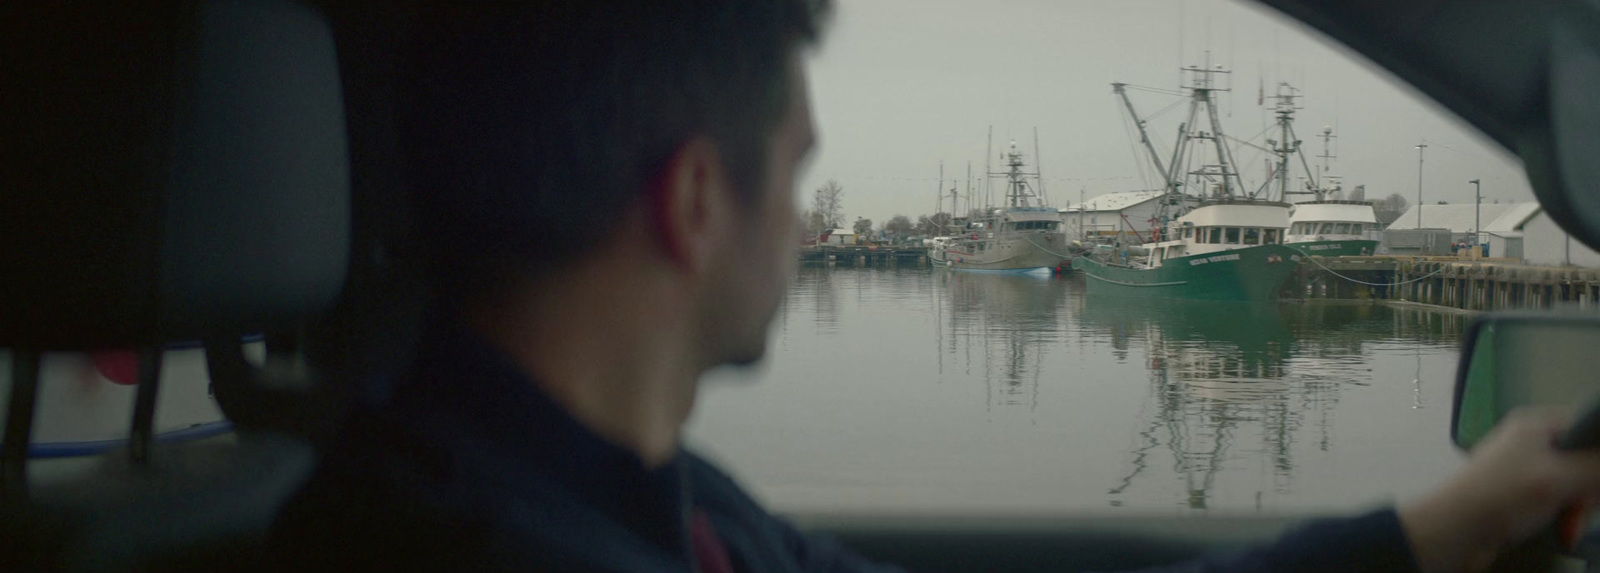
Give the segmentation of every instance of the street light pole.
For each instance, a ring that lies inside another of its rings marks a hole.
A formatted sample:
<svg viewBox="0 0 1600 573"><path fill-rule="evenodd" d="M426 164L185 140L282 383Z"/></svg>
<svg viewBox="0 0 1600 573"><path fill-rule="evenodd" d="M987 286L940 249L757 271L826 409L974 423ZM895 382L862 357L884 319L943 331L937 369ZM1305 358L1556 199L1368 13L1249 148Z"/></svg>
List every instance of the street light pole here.
<svg viewBox="0 0 1600 573"><path fill-rule="evenodd" d="M1424 151L1427 146L1425 143L1419 143L1416 147L1419 153L1418 188L1417 211L1417 229L1423 229L1422 217L1423 203L1423 173Z"/></svg>
<svg viewBox="0 0 1600 573"><path fill-rule="evenodd" d="M1468 182L1475 186L1475 218L1474 245L1481 245L1481 189L1480 180L1475 179Z"/></svg>

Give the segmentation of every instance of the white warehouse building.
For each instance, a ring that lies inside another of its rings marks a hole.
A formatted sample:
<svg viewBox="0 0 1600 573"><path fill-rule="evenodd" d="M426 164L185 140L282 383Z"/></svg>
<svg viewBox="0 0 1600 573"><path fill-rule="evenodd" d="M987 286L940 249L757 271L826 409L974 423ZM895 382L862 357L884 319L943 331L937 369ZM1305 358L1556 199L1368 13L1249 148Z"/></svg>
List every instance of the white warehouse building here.
<svg viewBox="0 0 1600 573"><path fill-rule="evenodd" d="M1086 238L1091 240L1108 241L1116 240L1131 244L1137 244L1149 241L1159 223L1152 220L1160 213L1163 190L1144 190L1106 193L1080 203L1059 209L1068 239Z"/></svg>

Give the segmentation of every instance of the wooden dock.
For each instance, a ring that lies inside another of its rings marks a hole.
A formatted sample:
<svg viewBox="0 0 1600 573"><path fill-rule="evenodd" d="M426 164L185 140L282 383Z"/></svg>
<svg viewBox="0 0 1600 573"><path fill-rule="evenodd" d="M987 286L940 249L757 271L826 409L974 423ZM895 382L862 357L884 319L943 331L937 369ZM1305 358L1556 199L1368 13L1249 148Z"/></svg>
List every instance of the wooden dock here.
<svg viewBox="0 0 1600 573"><path fill-rule="evenodd" d="M802 264L826 265L831 264L861 267L889 267L908 266L920 268L930 267L929 249L924 247L851 245L822 245L800 247L799 257Z"/></svg>
<svg viewBox="0 0 1600 573"><path fill-rule="evenodd" d="M1600 269L1573 267L1549 267L1525 265L1511 259L1477 259L1446 257L1313 257L1305 260L1285 294L1290 298L1365 299L1404 301L1471 311L1522 309L1544 309L1569 305L1586 309L1595 307L1600 295Z"/></svg>

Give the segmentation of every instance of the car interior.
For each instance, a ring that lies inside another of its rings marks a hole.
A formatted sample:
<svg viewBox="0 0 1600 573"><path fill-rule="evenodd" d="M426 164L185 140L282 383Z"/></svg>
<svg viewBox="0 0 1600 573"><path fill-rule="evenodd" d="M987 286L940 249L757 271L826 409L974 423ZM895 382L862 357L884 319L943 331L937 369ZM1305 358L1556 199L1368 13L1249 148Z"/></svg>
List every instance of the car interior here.
<svg viewBox="0 0 1600 573"><path fill-rule="evenodd" d="M276 511L314 469L315 444L344 397L364 391L359 381L400 365L426 289L409 255L406 180L396 155L394 47L406 36L406 4L262 0L171 0L149 3L6 2L0 5L1 110L0 215L0 290L0 340L12 370L0 464L0 571L243 570L257 562ZM1501 3L1460 0L1262 0L1265 4L1348 46L1454 112L1523 159L1538 199L1563 227L1589 246L1600 247L1600 203L1591 187L1599 179L1600 111L1589 103L1600 88L1600 4L1577 0ZM864 554L919 570L984 571L1117 570L1159 565L1268 539L1310 515L1191 517L1150 516L974 517L885 516L868 518L795 515L806 529L834 534ZM128 447L86 458L58 461L29 459L41 355L105 348L138 348L142 358ZM214 396L235 430L226 436L173 444L155 442L151 429L163 347L203 343ZM247 361L242 346L264 336L267 359Z"/></svg>

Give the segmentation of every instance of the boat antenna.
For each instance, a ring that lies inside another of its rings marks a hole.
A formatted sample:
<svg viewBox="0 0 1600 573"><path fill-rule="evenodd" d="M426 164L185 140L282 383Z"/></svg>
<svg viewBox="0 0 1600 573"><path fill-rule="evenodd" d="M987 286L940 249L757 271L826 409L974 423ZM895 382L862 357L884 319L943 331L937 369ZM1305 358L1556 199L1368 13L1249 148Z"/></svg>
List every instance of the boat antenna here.
<svg viewBox="0 0 1600 573"><path fill-rule="evenodd" d="M1323 153L1319 157L1323 160L1322 171L1324 173L1330 171L1331 161L1337 157L1331 145L1332 141L1337 138L1331 126L1324 126L1320 137L1323 139L1324 147Z"/></svg>
<svg viewBox="0 0 1600 573"><path fill-rule="evenodd" d="M970 212L972 206L972 162L968 159L966 167L966 198L968 202L968 207ZM959 216L957 210L953 208L951 215L952 215L952 219L957 216Z"/></svg>
<svg viewBox="0 0 1600 573"><path fill-rule="evenodd" d="M1042 175L1042 157L1039 150L1039 145L1038 130L1036 126L1033 128L1035 156L1035 176L1038 183L1038 194L1041 204L1049 204L1045 187L1045 181Z"/></svg>
<svg viewBox="0 0 1600 573"><path fill-rule="evenodd" d="M992 203L991 193L989 187L989 174L992 170L992 136L993 128L991 123L988 129L985 158L986 156L984 188L984 210L989 209Z"/></svg>
<svg viewBox="0 0 1600 573"><path fill-rule="evenodd" d="M958 188L953 178L949 179L951 187L949 190L949 194L952 202L951 211L952 217L959 207L959 200L960 196L958 192Z"/></svg>

